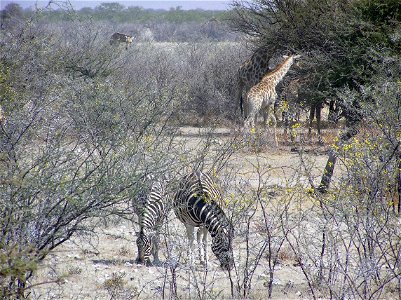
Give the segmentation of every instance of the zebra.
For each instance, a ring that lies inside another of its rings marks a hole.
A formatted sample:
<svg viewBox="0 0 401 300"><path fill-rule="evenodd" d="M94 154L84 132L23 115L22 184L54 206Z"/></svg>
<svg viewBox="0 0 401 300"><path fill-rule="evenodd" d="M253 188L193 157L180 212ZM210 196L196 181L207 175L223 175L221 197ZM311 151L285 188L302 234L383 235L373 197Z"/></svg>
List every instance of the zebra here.
<svg viewBox="0 0 401 300"><path fill-rule="evenodd" d="M222 197L215 182L207 174L197 171L186 176L180 181L178 190L175 195L173 203L174 211L177 217L186 227L189 242L190 250L193 251L194 234L194 227L200 227L197 235L199 244L200 235L204 234L203 242L206 244L206 230L212 235L212 245L211 247L213 252L219 260L222 268L226 270L231 270L234 264L232 248L232 241L234 234L233 226L217 202L222 203Z"/></svg>
<svg viewBox="0 0 401 300"><path fill-rule="evenodd" d="M164 199L166 197L165 184L160 181L154 180L149 193L141 192L136 199L136 209L139 219L140 230L136 242L138 249L138 256L135 263L151 266L150 256L153 255L153 265L160 265L160 261L158 256L159 244L159 234L160 228L167 213L166 202Z"/></svg>

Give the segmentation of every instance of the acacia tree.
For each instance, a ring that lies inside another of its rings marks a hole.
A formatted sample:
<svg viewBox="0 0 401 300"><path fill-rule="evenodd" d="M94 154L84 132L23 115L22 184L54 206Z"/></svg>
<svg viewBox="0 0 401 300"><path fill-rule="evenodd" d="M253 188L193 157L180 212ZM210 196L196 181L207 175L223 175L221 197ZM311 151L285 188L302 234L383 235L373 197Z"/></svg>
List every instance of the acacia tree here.
<svg viewBox="0 0 401 300"><path fill-rule="evenodd" d="M373 64L391 57L399 59L400 48L401 8L399 1L368 1L362 0L344 1L340 0L328 1L309 0L305 1L293 0L262 0L260 1L235 1L232 22L233 28L251 37L259 45L275 51L286 52L295 52L304 54L302 73L308 76L308 83L301 88L308 93L309 101L323 101L327 99L337 99L337 91L347 86L361 96L365 85L382 83L371 81L376 71ZM358 127L364 115L361 105L362 97L355 97L353 104L340 102L347 124L347 131L339 137L339 144L345 143L358 132ZM329 188L336 160L335 154L331 152L320 185L320 189L323 193Z"/></svg>

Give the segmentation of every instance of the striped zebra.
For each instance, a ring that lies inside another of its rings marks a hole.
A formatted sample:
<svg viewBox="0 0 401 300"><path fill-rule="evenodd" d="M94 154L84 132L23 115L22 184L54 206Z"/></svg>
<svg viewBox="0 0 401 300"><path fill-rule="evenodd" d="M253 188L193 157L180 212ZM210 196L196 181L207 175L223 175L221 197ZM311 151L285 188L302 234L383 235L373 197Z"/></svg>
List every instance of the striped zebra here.
<svg viewBox="0 0 401 300"><path fill-rule="evenodd" d="M179 189L175 196L173 205L176 216L186 227L190 249L193 253L194 233L194 227L199 227L198 234L198 244L200 241L200 234L204 234L203 242L206 246L206 230L212 235L212 245L211 247L213 252L219 260L222 268L230 271L234 265L232 249L232 241L234 233L233 226L221 208L218 203L222 203L222 198L216 184L207 174L198 171L190 174L183 178L179 184Z"/></svg>
<svg viewBox="0 0 401 300"><path fill-rule="evenodd" d="M149 193L143 192L136 198L136 210L138 215L140 228L136 242L138 249L138 255L136 262L140 264L144 264L149 266L152 265L150 259L151 253L153 256L153 264L159 265L160 261L158 256L159 244L159 234L160 228L167 213L165 196L166 198L165 184L155 180L152 185Z"/></svg>

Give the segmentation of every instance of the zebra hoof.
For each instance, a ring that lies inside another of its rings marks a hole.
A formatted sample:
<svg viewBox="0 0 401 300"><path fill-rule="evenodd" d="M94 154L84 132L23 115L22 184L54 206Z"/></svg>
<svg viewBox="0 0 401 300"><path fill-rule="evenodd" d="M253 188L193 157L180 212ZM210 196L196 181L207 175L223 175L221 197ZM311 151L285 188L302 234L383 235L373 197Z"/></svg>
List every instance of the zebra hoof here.
<svg viewBox="0 0 401 300"><path fill-rule="evenodd" d="M148 266L152 266L152 264L149 260L145 261L141 260L142 259L137 258L135 261L136 264L140 265L144 265L150 267Z"/></svg>

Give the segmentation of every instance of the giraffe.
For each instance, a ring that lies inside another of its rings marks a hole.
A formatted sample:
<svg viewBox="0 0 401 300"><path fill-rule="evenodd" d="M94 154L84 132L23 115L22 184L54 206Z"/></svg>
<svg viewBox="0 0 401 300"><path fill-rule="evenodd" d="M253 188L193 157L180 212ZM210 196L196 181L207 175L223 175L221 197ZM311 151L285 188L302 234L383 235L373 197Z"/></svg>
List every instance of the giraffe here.
<svg viewBox="0 0 401 300"><path fill-rule="evenodd" d="M278 146L276 131L276 119L274 114L269 114L269 110L274 104L277 99L277 95L276 88L277 84L281 81L288 71L294 62L294 60L300 57L300 55L296 55L292 56L284 56L284 61L278 65L275 69L265 75L260 82L252 87L247 94L247 114L245 122L245 127L252 128L255 126L255 119L258 112L262 109L265 111L267 116L269 116L273 124L274 136L276 146ZM267 117L265 120L265 126L266 124Z"/></svg>
<svg viewBox="0 0 401 300"><path fill-rule="evenodd" d="M247 106L243 104L243 92L247 93L251 87L259 83L265 74L270 71L269 65L269 61L271 56L267 50L263 47L256 50L253 54L250 59L246 60L240 67L237 75L238 77L237 100L240 104L241 113L243 116L248 114L243 110L247 108Z"/></svg>

